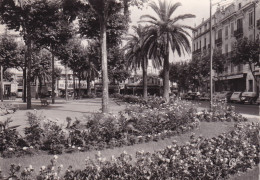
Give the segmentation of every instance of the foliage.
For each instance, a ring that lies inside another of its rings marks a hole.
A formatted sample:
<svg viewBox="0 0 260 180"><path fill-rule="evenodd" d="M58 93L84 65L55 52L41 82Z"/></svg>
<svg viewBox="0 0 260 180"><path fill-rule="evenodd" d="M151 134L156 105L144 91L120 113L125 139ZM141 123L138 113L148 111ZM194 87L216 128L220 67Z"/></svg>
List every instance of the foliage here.
<svg viewBox="0 0 260 180"><path fill-rule="evenodd" d="M3 69L4 73L8 68L14 68L18 66L18 63L16 59L18 55L19 51L18 50L18 46L16 42L15 42L13 37L12 37L6 33L1 37L0 44L0 63L2 67L3 65Z"/></svg>
<svg viewBox="0 0 260 180"><path fill-rule="evenodd" d="M232 175L247 171L255 167L259 162L259 132L260 128L259 124L247 123L247 124L236 126L234 130L228 133L225 133L211 139L200 137L195 138L194 134L190 136L190 141L183 145L178 145L176 141L162 150L151 153L137 150L135 159L125 151L117 157L112 156L110 159L104 159L99 151L93 160L89 158L85 159L86 165L84 169L76 170L71 166L66 170L63 179L141 179L195 179L217 179L221 178L226 179ZM47 166L48 171L44 165L38 174L42 175L43 169L50 174L46 173L41 177L44 179L48 179L46 175L56 175L51 177L54 179L60 179L59 174L62 166L61 165L55 170L57 157L54 157L51 161L51 165ZM19 177L20 167L16 169L15 174Z"/></svg>
<svg viewBox="0 0 260 180"><path fill-rule="evenodd" d="M172 52L177 52L179 56L186 52L190 53L191 49L188 37L191 35L186 31L193 28L185 25L178 24L180 20L184 20L188 18L194 18L195 16L191 14L186 14L177 16L173 18L172 16L176 10L182 4L178 3L172 4L164 0L163 1L159 0L159 6L154 2L149 4L154 11L157 15L156 17L149 15L145 15L141 16L141 19L147 19L142 22L148 22L150 25L147 32L147 37L145 43L149 45L149 58L157 59L159 62L163 60L164 83L164 93L163 95L166 100L169 101L169 48L171 48Z"/></svg>

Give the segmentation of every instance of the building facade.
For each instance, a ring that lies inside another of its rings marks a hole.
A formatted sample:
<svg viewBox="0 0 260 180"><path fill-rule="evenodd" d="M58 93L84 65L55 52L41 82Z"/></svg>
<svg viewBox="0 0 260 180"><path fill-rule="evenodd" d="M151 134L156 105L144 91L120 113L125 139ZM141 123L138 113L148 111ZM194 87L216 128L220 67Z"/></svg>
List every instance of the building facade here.
<svg viewBox="0 0 260 180"><path fill-rule="evenodd" d="M225 7L217 8L216 12L212 16L212 48L220 48L222 52L226 57L224 68L224 73L213 72L214 92L227 91L238 91L255 92L257 91L256 80L255 80L248 64L244 64L234 65L230 60L232 56L233 52L234 43L240 38L247 37L248 39L253 41L260 37L260 6L258 0L235 0ZM195 28L196 31L193 32L193 55L203 53L210 53L210 19L207 19ZM260 71L260 67L252 67L254 73L257 77L259 82Z"/></svg>

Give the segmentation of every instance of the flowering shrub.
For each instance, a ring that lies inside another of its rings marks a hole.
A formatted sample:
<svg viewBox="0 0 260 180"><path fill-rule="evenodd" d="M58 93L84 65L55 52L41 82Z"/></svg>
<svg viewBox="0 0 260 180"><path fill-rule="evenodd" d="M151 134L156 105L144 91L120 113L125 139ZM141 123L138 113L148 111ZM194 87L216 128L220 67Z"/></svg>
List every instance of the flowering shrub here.
<svg viewBox="0 0 260 180"><path fill-rule="evenodd" d="M82 170L75 170L70 166L66 171L62 179L68 180L77 179L139 179L226 179L231 175L237 174L251 169L259 163L259 157L258 155L260 151L259 142L259 134L260 128L259 124L239 124L233 131L218 136L211 139L200 137L196 138L192 134L191 140L184 145L177 145L176 142L162 150L153 153L141 151L136 152L136 158L133 162L133 157L125 152L116 157L112 156L111 159L102 158L100 151L94 160L87 158L85 168ZM40 170L41 179L60 179L59 175L60 169L55 170L53 162L48 169L47 173L43 173L42 171L45 167ZM18 177L20 168L14 172Z"/></svg>
<svg viewBox="0 0 260 180"><path fill-rule="evenodd" d="M197 113L197 117L202 121L208 121L206 122L215 121L227 121L232 122L230 121L239 122L243 122L248 120L242 116L242 115L235 112L235 107L233 106L228 105L224 102L215 102L212 107L212 110L204 110L202 111Z"/></svg>

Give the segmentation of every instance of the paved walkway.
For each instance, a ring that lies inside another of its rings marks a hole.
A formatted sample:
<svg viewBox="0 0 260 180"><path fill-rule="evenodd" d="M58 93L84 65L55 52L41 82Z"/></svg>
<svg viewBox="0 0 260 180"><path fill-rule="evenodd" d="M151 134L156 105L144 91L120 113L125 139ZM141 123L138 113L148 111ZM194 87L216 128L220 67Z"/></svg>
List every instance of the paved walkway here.
<svg viewBox="0 0 260 180"><path fill-rule="evenodd" d="M9 114L4 116L0 116L0 121L5 121L9 116L14 121L9 126L17 125L21 125L16 129L22 134L24 127L28 126L27 121L26 112L34 112L41 116L55 120L60 124L66 126L67 122L66 121L66 117L70 117L74 120L83 116L88 115L94 112L101 112L101 105L102 101L101 98L96 98L94 99L74 100L66 101L63 99L57 99L55 104L51 104L47 106L41 106L40 100L32 100L32 109L27 111L26 107L26 103L23 103L21 99L14 101L4 101L4 103L10 103L19 108L20 109L13 114ZM109 112L114 113L121 111L125 108L125 105L121 105L110 99L109 102Z"/></svg>

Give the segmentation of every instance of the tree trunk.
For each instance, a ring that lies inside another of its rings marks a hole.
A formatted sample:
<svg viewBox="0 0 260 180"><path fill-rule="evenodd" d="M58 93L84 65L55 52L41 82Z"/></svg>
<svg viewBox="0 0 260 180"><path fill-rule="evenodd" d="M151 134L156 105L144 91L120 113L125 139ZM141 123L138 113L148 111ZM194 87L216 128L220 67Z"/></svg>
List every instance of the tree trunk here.
<svg viewBox="0 0 260 180"><path fill-rule="evenodd" d="M39 91L38 93L39 87L38 88L39 84L38 77L36 77L36 81L35 90L36 95L35 98L38 99L39 95Z"/></svg>
<svg viewBox="0 0 260 180"><path fill-rule="evenodd" d="M76 87L74 86L76 86L75 79L75 72L73 70L73 89L74 99L76 95L76 90L75 92Z"/></svg>
<svg viewBox="0 0 260 180"><path fill-rule="evenodd" d="M166 44L165 51L164 59L163 72L164 73L163 86L164 87L163 96L165 98L166 102L169 102L169 36L167 32Z"/></svg>
<svg viewBox="0 0 260 180"><path fill-rule="evenodd" d="M52 60L51 64L52 62L52 104L56 103L55 102L55 81L54 66L54 51L53 53L54 49L53 46L51 46Z"/></svg>
<svg viewBox="0 0 260 180"><path fill-rule="evenodd" d="M31 109L31 52L32 54L31 50L32 52L31 47L31 40L29 37L29 40L27 42L27 49L28 47L27 52L28 56L27 61L27 65L28 69L27 74L27 109Z"/></svg>
<svg viewBox="0 0 260 180"><path fill-rule="evenodd" d="M109 98L108 93L108 79L107 62L107 47L106 30L106 25L107 21L106 20L105 15L101 16L100 17L100 30L101 34L100 39L101 44L102 58L102 111L103 113L107 113L108 111L108 102Z"/></svg>
<svg viewBox="0 0 260 180"><path fill-rule="evenodd" d="M24 104L26 102L27 94L26 96L27 92L26 94L27 88L27 82L26 84L27 80L26 71L27 67L26 69L27 66L27 62L25 66L23 69L23 94L22 95Z"/></svg>
<svg viewBox="0 0 260 180"><path fill-rule="evenodd" d="M90 85L91 81L91 77L90 74L88 74L87 79L87 95L89 96L91 93L91 83Z"/></svg>
<svg viewBox="0 0 260 180"><path fill-rule="evenodd" d="M81 99L81 86L80 81L81 83L81 78L79 74L79 80L78 78L79 82L79 88L78 99Z"/></svg>
<svg viewBox="0 0 260 180"><path fill-rule="evenodd" d="M147 59L145 58L143 58L143 97L146 101L147 99L147 88L148 90L147 84L148 86L147 81Z"/></svg>
<svg viewBox="0 0 260 180"><path fill-rule="evenodd" d="M3 101L3 90L4 92L3 87L3 66L0 67L1 68L0 71L1 80L0 85L0 97L2 103Z"/></svg>
<svg viewBox="0 0 260 180"><path fill-rule="evenodd" d="M68 67L66 63L65 68L65 98L67 102L68 100L68 78L67 67Z"/></svg>
<svg viewBox="0 0 260 180"><path fill-rule="evenodd" d="M39 93L41 99L42 96L42 78L39 78Z"/></svg>

